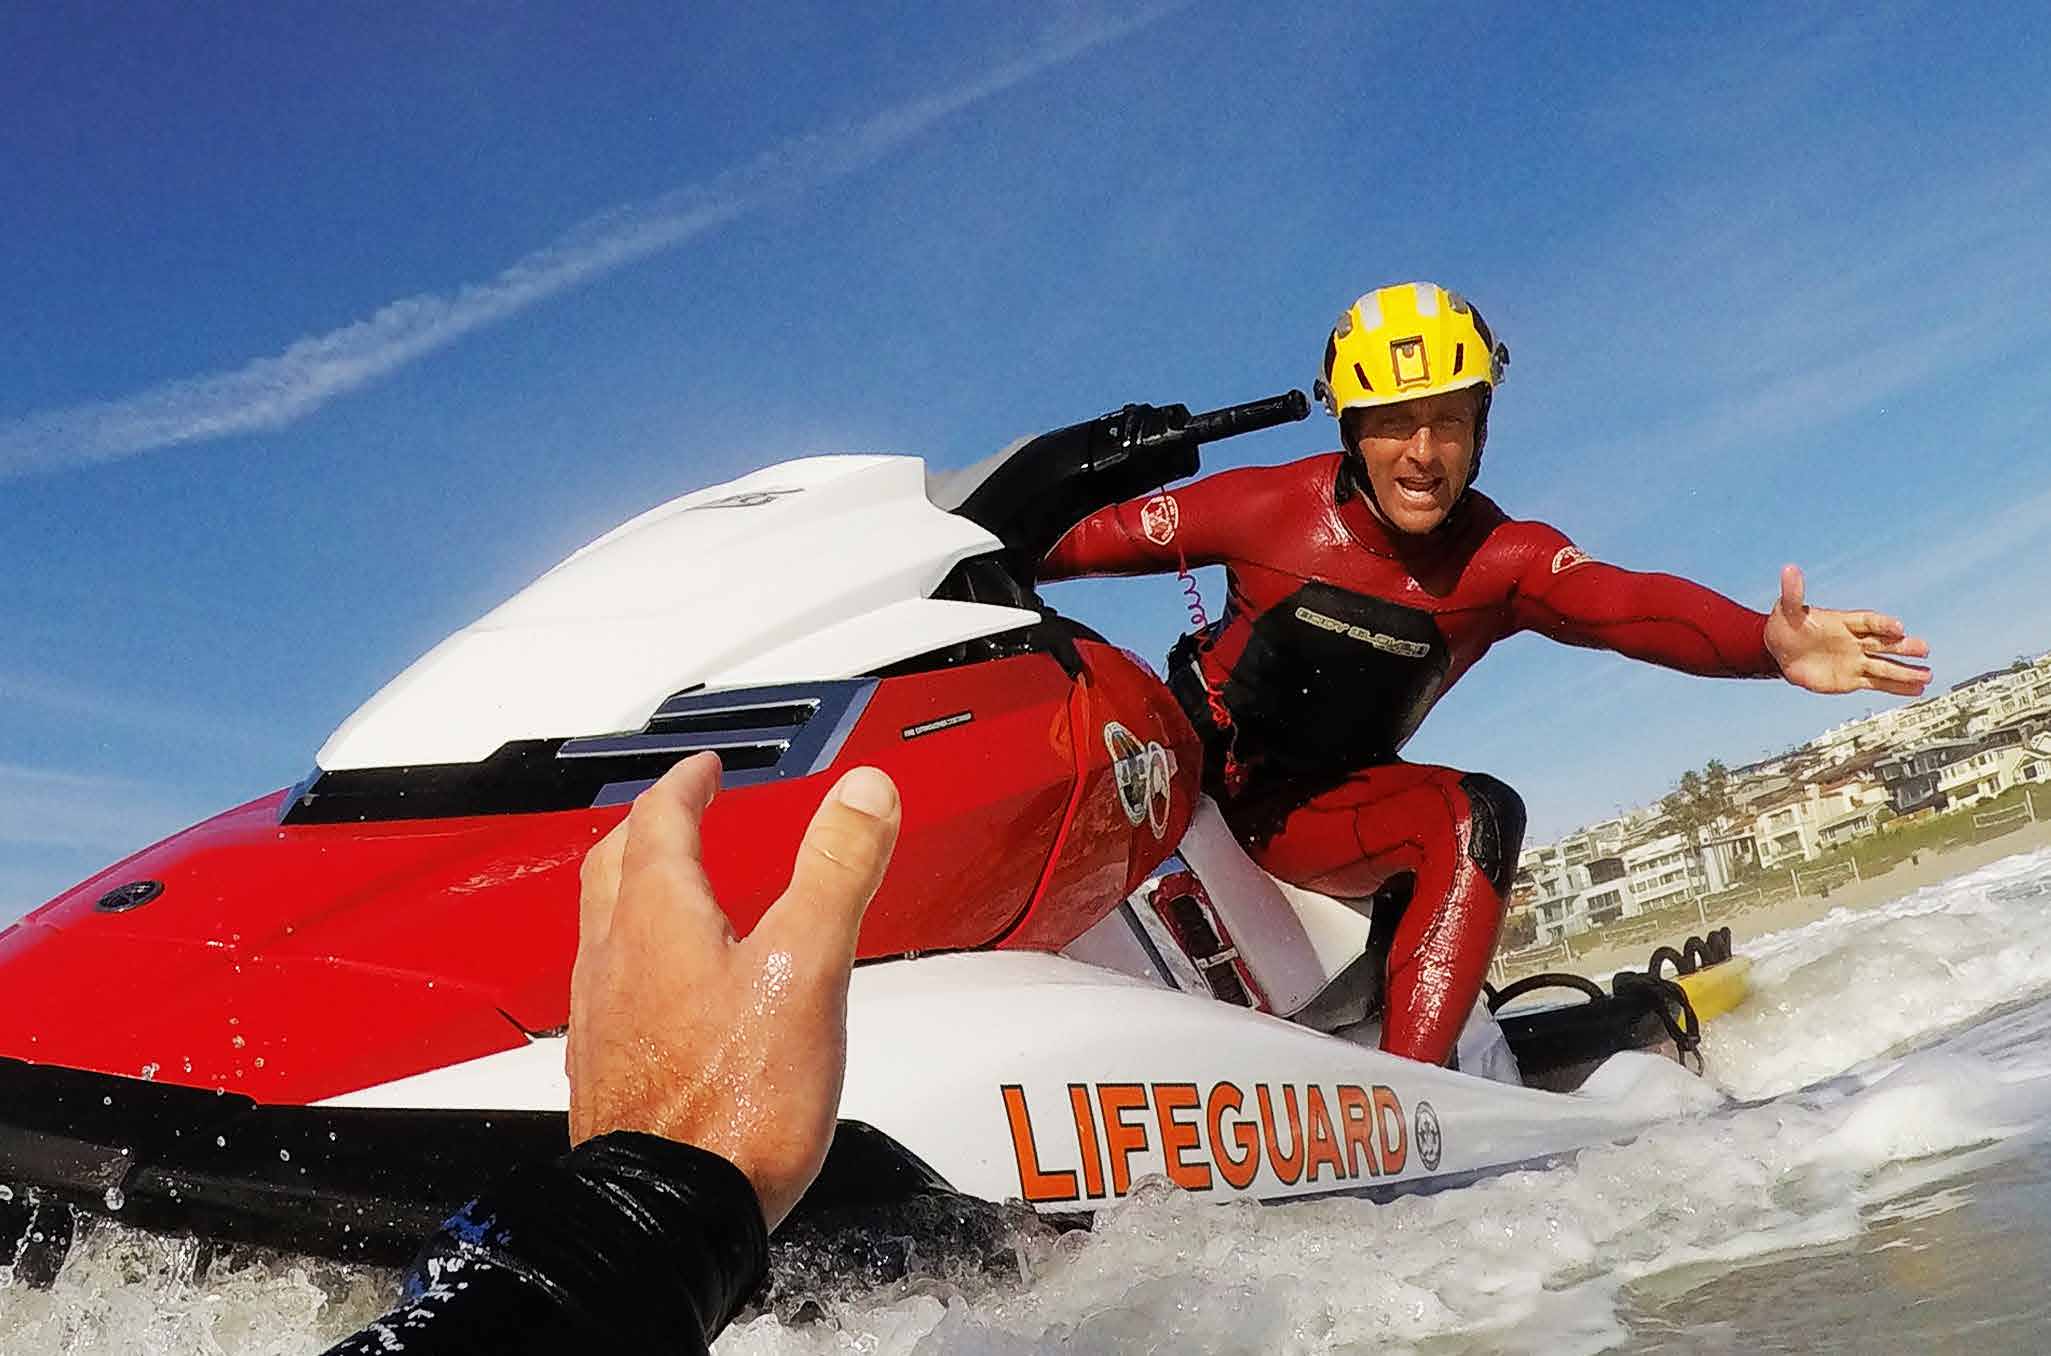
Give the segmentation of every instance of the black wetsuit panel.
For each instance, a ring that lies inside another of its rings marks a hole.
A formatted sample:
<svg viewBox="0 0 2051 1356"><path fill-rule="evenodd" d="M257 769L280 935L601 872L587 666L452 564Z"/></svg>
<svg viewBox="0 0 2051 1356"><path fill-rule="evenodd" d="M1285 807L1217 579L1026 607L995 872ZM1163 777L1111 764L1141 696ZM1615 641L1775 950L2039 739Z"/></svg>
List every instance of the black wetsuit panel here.
<svg viewBox="0 0 2051 1356"><path fill-rule="evenodd" d="M1253 620L1246 642L1221 694L1239 729L1239 750L1283 771L1309 775L1341 773L1392 759L1421 722L1443 688L1451 661L1447 645L1431 613L1313 580Z"/></svg>
<svg viewBox="0 0 2051 1356"><path fill-rule="evenodd" d="M415 1356L593 1353L702 1353L759 1285L767 1265L766 1230L758 1201L748 1180L725 1158L647 1134L616 1132L589 1141L561 1158L521 1169L446 1222L425 1248L410 1273L402 1300L384 1316L330 1349L326 1356L368 1356L401 1350Z"/></svg>

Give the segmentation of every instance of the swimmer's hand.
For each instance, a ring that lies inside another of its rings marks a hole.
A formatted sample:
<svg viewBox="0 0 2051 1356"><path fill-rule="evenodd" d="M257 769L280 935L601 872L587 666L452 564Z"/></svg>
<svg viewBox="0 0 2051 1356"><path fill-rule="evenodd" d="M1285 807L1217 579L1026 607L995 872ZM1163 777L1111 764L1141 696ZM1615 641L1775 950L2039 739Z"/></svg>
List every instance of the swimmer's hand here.
<svg viewBox="0 0 2051 1356"><path fill-rule="evenodd" d="M1797 566L1787 565L1781 572L1781 595L1766 623L1765 644L1788 681L1816 693L1842 693L1868 689L1900 696L1921 696L1931 679L1929 667L1905 662L1905 658L1926 658L1930 652L1926 640L1908 635L1900 619L1869 611L1842 611L1805 606L1803 574Z"/></svg>
<svg viewBox="0 0 2051 1356"><path fill-rule="evenodd" d="M573 973L566 1055L572 1144L612 1130L637 1130L696 1145L732 1161L753 1184L770 1229L781 1221L816 1177L833 1134L845 1068L847 992L860 920L888 865L900 824L899 796L887 776L871 767L848 772L822 802L799 848L789 887L743 940L735 938L702 870L700 823L719 786L718 757L701 753L677 765L636 800L627 818L587 854L582 873L579 949Z"/></svg>

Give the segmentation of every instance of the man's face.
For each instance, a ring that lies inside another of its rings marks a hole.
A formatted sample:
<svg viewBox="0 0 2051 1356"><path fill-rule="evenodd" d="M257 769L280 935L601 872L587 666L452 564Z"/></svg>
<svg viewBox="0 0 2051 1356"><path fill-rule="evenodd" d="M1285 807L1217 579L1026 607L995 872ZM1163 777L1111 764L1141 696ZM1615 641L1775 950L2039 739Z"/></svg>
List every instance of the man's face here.
<svg viewBox="0 0 2051 1356"><path fill-rule="evenodd" d="M1345 422L1367 472L1381 516L1397 531L1410 534L1426 534L1440 525L1467 484L1474 464L1478 387L1350 412Z"/></svg>

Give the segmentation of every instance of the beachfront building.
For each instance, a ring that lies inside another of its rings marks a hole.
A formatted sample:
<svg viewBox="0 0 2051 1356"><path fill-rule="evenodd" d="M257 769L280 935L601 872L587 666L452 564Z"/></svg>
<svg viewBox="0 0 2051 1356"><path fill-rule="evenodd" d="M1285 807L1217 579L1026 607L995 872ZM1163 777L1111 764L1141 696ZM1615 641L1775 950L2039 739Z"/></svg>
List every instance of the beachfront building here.
<svg viewBox="0 0 2051 1356"><path fill-rule="evenodd" d="M1966 808L1997 797L2021 782L2020 771L2027 764L2034 765L2039 760L2027 746L2014 744L2003 746L1981 746L1969 755L1946 765L1939 770L1938 789L1948 809Z"/></svg>
<svg viewBox="0 0 2051 1356"><path fill-rule="evenodd" d="M1699 851L1688 834L1670 833L1632 847L1621 855L1627 886L1628 904L1624 911L1628 916L1684 902L1702 892L1706 882Z"/></svg>
<svg viewBox="0 0 2051 1356"><path fill-rule="evenodd" d="M1627 870L1620 856L1597 858L1589 864L1590 885L1585 897L1586 918L1589 926L1603 926L1625 916L1629 903Z"/></svg>
<svg viewBox="0 0 2051 1356"><path fill-rule="evenodd" d="M1820 782L1808 782L1758 806L1752 827L1757 844L1759 866L1767 868L1813 859L1823 851L1876 828L1880 810L1890 806L1885 780L1867 774L1836 781L1828 791Z"/></svg>
<svg viewBox="0 0 2051 1356"><path fill-rule="evenodd" d="M1762 771L1734 777L1728 788L1728 794L1732 803L1741 814L1753 814L1762 803L1783 798L1796 785L1793 777L1782 771Z"/></svg>
<svg viewBox="0 0 2051 1356"><path fill-rule="evenodd" d="M2051 729L2031 725L2009 725L1972 740L1939 741L1912 748L1883 761L1877 766L1893 807L1899 813L1962 808L1992 799L2021 784L2051 784Z"/></svg>
<svg viewBox="0 0 2051 1356"><path fill-rule="evenodd" d="M1836 725L1800 747L1730 770L1722 785L1726 813L1707 826L1674 832L1673 798L1578 830L1551 844L1527 846L1520 857L1512 910L1530 910L1538 943L1548 943L1701 894L1722 893L1758 870L1794 866L1878 831L1889 815L1974 806L2019 786L2051 788L2051 651L2027 661L1969 678L1941 694ZM2041 809L2051 810L2051 795L2042 796Z"/></svg>
<svg viewBox="0 0 2051 1356"><path fill-rule="evenodd" d="M1558 842L1523 849L1512 891L1513 905L1531 909L1535 944L1546 945L1586 931L1591 925L1587 913L1587 898L1592 882L1589 863L1592 859L1592 844L1585 831Z"/></svg>
<svg viewBox="0 0 2051 1356"><path fill-rule="evenodd" d="M1939 781L1942 768L1971 756L1978 749L1974 741L1952 740L1931 742L1907 749L1882 761L1876 769L1889 793L1891 806L1899 814L1909 814L1928 809L1944 809L1944 802L1939 792Z"/></svg>
<svg viewBox="0 0 2051 1356"><path fill-rule="evenodd" d="M1715 894L1732 889L1743 876L1759 869L1758 840L1751 826L1734 826L1721 820L1712 830L1705 831L1699 849L1705 892Z"/></svg>
<svg viewBox="0 0 2051 1356"><path fill-rule="evenodd" d="M2051 669L2039 671L2034 668L1999 690L1967 720L1968 734L1978 734L2051 714Z"/></svg>

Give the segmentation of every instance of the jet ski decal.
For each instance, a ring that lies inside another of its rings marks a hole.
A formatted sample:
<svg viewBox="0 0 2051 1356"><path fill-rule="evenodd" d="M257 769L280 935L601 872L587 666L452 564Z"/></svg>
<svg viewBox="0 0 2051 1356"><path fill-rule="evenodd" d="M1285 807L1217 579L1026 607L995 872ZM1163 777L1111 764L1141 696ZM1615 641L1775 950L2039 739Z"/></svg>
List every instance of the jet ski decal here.
<svg viewBox="0 0 2051 1356"><path fill-rule="evenodd" d="M901 730L901 739L910 740L971 723L975 718L973 712L965 710L906 727Z"/></svg>
<svg viewBox="0 0 2051 1356"><path fill-rule="evenodd" d="M1113 721L1103 726L1103 739L1112 760L1120 805L1132 826L1147 824L1157 839L1165 836L1171 810L1174 766L1172 756L1158 741L1143 743L1123 724Z"/></svg>
<svg viewBox="0 0 2051 1356"><path fill-rule="evenodd" d="M1153 1158L1169 1181L1186 1190L1242 1192L1252 1188L1264 1169L1281 1186L1334 1186L1401 1175L1410 1164L1411 1126L1400 1095L1388 1085L1256 1083L1251 1096L1238 1084L1222 1080L1203 1090L1195 1083L1112 1083L1067 1085L1067 1121L1043 1119L1037 1132L1023 1084L1000 1086L1022 1197L1037 1206L1126 1196L1136 1175L1135 1159ZM1416 1114L1417 1147L1428 1172L1440 1161L1442 1140L1436 1113L1419 1101Z"/></svg>
<svg viewBox="0 0 2051 1356"><path fill-rule="evenodd" d="M803 493L805 487L796 487L740 492L698 504L685 506L681 511L690 512L726 508L753 508L769 506L782 498Z"/></svg>

